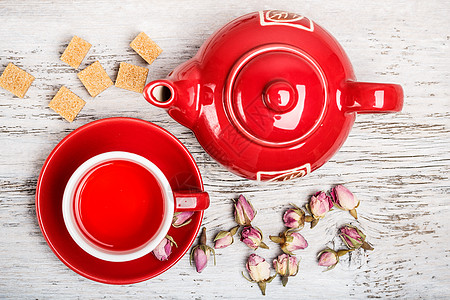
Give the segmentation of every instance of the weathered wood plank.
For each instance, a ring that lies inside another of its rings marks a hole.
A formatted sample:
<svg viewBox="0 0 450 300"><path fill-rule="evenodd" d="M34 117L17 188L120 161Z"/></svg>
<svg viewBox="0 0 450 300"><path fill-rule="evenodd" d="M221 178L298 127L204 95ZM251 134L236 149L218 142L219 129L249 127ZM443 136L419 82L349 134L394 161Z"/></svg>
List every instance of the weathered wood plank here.
<svg viewBox="0 0 450 300"><path fill-rule="evenodd" d="M42 236L35 216L34 191L40 169L47 155L62 138L79 126L98 119L117 116L135 117L151 121L170 131L185 144L197 161L212 202L203 221L211 238L221 229L233 227L231 199L242 193L250 198L259 212L254 222L268 236L283 230L281 215L290 203L304 205L312 193L343 182L361 198L358 223L376 249L372 253L356 252L345 258L335 270L323 273L316 263L315 255L326 246L337 248L344 247L336 235L337 228L348 222L356 223L347 212L334 210L312 230L306 228L302 231L310 246L297 254L302 257L300 273L284 289L277 278L267 288L267 298L352 298L450 298L449 250L450 242L449 199L450 45L450 1L394 1L360 2L348 0L301 3L293 1L228 1L224 2L198 1L139 1L115 2L100 0L95 2L33 1L0 1L0 73L10 61L37 77L24 100L0 88L0 298L92 298L157 297L167 299L205 298L245 299L261 297L258 287L241 278L246 256L252 252L239 242L228 248L217 251L217 266L210 266L201 274L196 273L185 257L174 267L159 277L142 283L126 286L109 286L90 281L69 270L53 254ZM165 51L150 67L149 81L163 77L177 65L193 56L205 39L228 21L245 13L268 8L280 8L304 14L330 31L344 47L352 62L359 80L401 83L405 91L405 106L403 112L391 115L359 115L348 139L338 154L322 168L305 178L281 184L264 184L242 179L226 171L204 152L191 132L174 121L162 110L152 107L138 94L112 87L93 100L76 77L76 72L58 59L74 33L84 38L94 45L79 69L99 60L114 81L120 61L124 61L143 66L147 64L127 45L138 32L145 30ZM88 103L73 124L68 124L46 106L63 83ZM271 249L256 252L271 260L279 254L278 246L267 241Z"/></svg>

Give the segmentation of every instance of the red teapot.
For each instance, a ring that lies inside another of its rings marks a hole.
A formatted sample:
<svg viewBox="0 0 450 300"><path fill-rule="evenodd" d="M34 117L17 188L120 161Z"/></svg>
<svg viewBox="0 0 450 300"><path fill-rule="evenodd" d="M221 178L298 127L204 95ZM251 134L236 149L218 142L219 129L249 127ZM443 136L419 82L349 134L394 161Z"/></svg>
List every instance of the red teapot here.
<svg viewBox="0 0 450 300"><path fill-rule="evenodd" d="M156 106L166 109L171 117L194 132L199 142L210 156L236 174L251 179L263 181L286 180L303 176L322 166L343 144L354 122L357 113L383 113L401 111L403 104L403 91L400 85L357 82L349 59L337 41L325 30L309 19L298 14L277 10L269 10L247 14L232 21L219 30L206 41L193 58L173 70L166 79L150 82L145 88L143 93L146 100Z"/></svg>

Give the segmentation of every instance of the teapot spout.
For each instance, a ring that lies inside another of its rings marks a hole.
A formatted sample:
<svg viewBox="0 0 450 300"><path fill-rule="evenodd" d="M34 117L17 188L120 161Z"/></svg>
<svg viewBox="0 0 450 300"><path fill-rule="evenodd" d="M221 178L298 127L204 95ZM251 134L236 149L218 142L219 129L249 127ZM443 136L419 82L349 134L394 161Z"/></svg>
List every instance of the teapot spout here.
<svg viewBox="0 0 450 300"><path fill-rule="evenodd" d="M150 103L158 107L163 108L168 108L172 106L175 101L176 97L176 93L175 88L172 82L168 80L157 80L151 82L144 87L143 94L144 98Z"/></svg>
<svg viewBox="0 0 450 300"><path fill-rule="evenodd" d="M158 80L148 83L144 89L143 94L144 98L150 103L158 107L166 109L170 116L183 125L191 129L194 128L198 118L199 113L198 109L199 93L199 89L194 87L198 85L186 80L181 80L173 81L169 79Z"/></svg>

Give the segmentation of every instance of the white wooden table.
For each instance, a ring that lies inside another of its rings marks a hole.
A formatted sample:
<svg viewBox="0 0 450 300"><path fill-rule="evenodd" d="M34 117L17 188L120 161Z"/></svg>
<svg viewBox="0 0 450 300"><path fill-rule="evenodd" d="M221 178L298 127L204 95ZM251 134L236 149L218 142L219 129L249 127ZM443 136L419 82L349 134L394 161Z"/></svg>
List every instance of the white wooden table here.
<svg viewBox="0 0 450 300"><path fill-rule="evenodd" d="M82 298L215 298L238 299L261 297L258 287L242 278L246 258L252 251L240 242L217 252L217 266L210 265L202 274L196 274L186 255L171 269L157 278L133 285L113 286L90 281L68 269L51 251L40 232L35 213L35 189L38 175L46 157L60 140L79 126L98 119L117 116L135 117L150 121L170 131L184 143L197 161L212 202L203 220L211 239L221 229L229 229L234 225L231 199L242 193L252 200L259 212L254 222L267 236L276 234L284 228L280 217L290 202L303 206L314 191L327 189L336 184L346 184L361 200L358 223L376 249L371 253L357 252L346 258L332 271L323 273L314 256L325 247L342 247L336 229L353 218L347 212L334 211L314 229L302 231L311 246L298 254L302 259L299 274L283 289L279 277L267 286L267 298L292 299L429 298L450 299L450 207L449 156L450 80L450 0L352 1L221 1L36 1L0 1L0 73L10 61L37 77L23 100L0 88L0 298L57 299ZM98 59L114 81L120 61L124 61L143 66L147 64L127 45L137 33L143 30L165 50L150 67L149 80L162 78L176 66L193 56L206 38L228 21L245 13L270 8L277 8L304 14L330 31L343 46L352 61L358 80L365 81L401 83L405 92L405 105L402 113L381 115L360 115L345 145L327 164L305 178L281 184L265 184L242 179L228 172L211 159L202 149L191 132L174 121L163 110L150 106L139 94L112 87L94 99L90 98L73 70L58 59L72 35L79 35L94 44L80 69ZM71 125L49 109L47 105L61 85L66 85L88 103ZM271 249L255 251L270 261L279 254L278 247L266 239Z"/></svg>

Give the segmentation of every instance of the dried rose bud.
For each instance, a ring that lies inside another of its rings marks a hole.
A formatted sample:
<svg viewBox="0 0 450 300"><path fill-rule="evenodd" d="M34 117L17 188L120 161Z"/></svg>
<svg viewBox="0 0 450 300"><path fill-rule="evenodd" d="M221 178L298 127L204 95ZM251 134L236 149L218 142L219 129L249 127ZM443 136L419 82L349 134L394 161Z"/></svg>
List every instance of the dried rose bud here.
<svg viewBox="0 0 450 300"><path fill-rule="evenodd" d="M329 271L330 270L335 267L335 265L339 262L339 258L337 254L338 253L333 250L329 249L327 249L320 252L319 257L319 261L318 262L319 266L323 266L328 267Z"/></svg>
<svg viewBox="0 0 450 300"><path fill-rule="evenodd" d="M167 235L166 236L158 245L152 252L155 257L160 261L164 261L168 260L169 257L172 252L172 247L174 244L177 248L177 245L171 236Z"/></svg>
<svg viewBox="0 0 450 300"><path fill-rule="evenodd" d="M264 281L270 278L270 267L269 263L265 261L265 259L255 254L251 254L248 259L246 266L248 272L251 279L257 282Z"/></svg>
<svg viewBox="0 0 450 300"><path fill-rule="evenodd" d="M313 216L316 218L324 218L326 213L332 209L333 205L333 203L331 199L325 192L321 191L312 196L310 200L309 207Z"/></svg>
<svg viewBox="0 0 450 300"><path fill-rule="evenodd" d="M241 241L246 244L250 248L255 250L259 247L267 249L270 248L262 241L263 237L262 232L257 228L251 226L247 226L245 227L244 227L241 233Z"/></svg>
<svg viewBox="0 0 450 300"><path fill-rule="evenodd" d="M348 248L353 249L357 249L362 248L366 250L373 250L373 247L365 241L366 237L366 235L360 230L356 227L351 225L345 225L344 227L340 228L340 236L345 244L346 244Z"/></svg>
<svg viewBox="0 0 450 300"><path fill-rule="evenodd" d="M216 249L225 248L231 245L234 241L233 237L231 233L227 231L220 231L216 236L214 240L215 244L214 247Z"/></svg>
<svg viewBox="0 0 450 300"><path fill-rule="evenodd" d="M287 254L292 255L294 254L292 252L300 249L304 249L308 247L308 244L306 240L300 233L296 232L289 230L289 229L279 234L279 236L270 236L269 238L274 242L280 244L281 248L282 251Z"/></svg>
<svg viewBox="0 0 450 300"><path fill-rule="evenodd" d="M214 249L206 245L206 229L204 226L200 237L200 243L191 249L190 260L191 266L194 262L197 272L199 273L203 271L206 267L211 254L212 252L214 256L214 264L216 264L215 258L215 254Z"/></svg>
<svg viewBox="0 0 450 300"><path fill-rule="evenodd" d="M265 295L266 284L271 282L276 276L276 273L274 276L270 276L270 264L263 258L255 254L251 254L248 259L246 264L246 268L251 279L247 278L243 273L244 278L251 282L256 282L259 286L263 295Z"/></svg>
<svg viewBox="0 0 450 300"><path fill-rule="evenodd" d="M331 249L327 248L319 253L318 256L318 262L319 266L322 266L327 267L327 271L332 269L336 266L339 261L339 257L344 255L353 250L341 250L337 251L337 252Z"/></svg>
<svg viewBox="0 0 450 300"><path fill-rule="evenodd" d="M305 219L305 212L301 209L294 205L293 204L294 208L290 208L284 213L283 218L284 223L286 227L296 229L301 229L304 227Z"/></svg>
<svg viewBox="0 0 450 300"><path fill-rule="evenodd" d="M247 226L249 226L257 213L249 201L242 195L240 195L238 199L234 204L235 208L234 214L236 223L240 225Z"/></svg>
<svg viewBox="0 0 450 300"><path fill-rule="evenodd" d="M298 267L299 263L298 259L294 256L291 256L286 254L282 254L277 257L278 258L273 260L273 265L276 272L278 274L282 276L282 282L283 286L286 286L288 279L289 276L295 276L298 272Z"/></svg>
<svg viewBox="0 0 450 300"><path fill-rule="evenodd" d="M195 212L187 211L185 212L178 212L174 213L173 221L172 222L172 226L176 228L182 227L190 223L192 220L191 218L194 213Z"/></svg>
<svg viewBox="0 0 450 300"><path fill-rule="evenodd" d="M338 185L331 190L331 194L332 200L336 206L343 210L349 211L352 216L356 219L357 219L357 214L356 209L359 205L359 201L356 196L345 187L341 185Z"/></svg>
<svg viewBox="0 0 450 300"><path fill-rule="evenodd" d="M216 236L214 240L215 244L215 249L218 249L227 247L231 245L234 241L233 237L236 233L239 227L240 226L237 226L235 227L229 231L220 231Z"/></svg>
<svg viewBox="0 0 450 300"><path fill-rule="evenodd" d="M333 206L333 202L332 202L330 197L324 192L320 191L311 197L309 204L306 206L312 217L307 218L306 222L307 221L311 221L311 228L315 227L320 219L325 217L326 213L331 210Z"/></svg>
<svg viewBox="0 0 450 300"><path fill-rule="evenodd" d="M207 249L203 249L203 247L197 247L194 251L193 258L195 263L196 271L199 273L203 271L206 267L211 253L210 249L206 248Z"/></svg>
<svg viewBox="0 0 450 300"><path fill-rule="evenodd" d="M294 232L288 232L286 235L285 243L281 247L283 251L289 254L296 250L308 248L308 244L306 240L300 233Z"/></svg>

